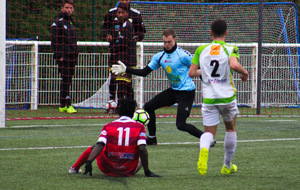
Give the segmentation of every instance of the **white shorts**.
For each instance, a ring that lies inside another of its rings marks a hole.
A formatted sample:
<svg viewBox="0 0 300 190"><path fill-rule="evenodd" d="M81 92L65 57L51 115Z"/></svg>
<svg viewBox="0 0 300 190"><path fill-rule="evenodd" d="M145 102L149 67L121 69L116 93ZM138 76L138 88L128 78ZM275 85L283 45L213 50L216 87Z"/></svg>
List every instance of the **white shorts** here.
<svg viewBox="0 0 300 190"><path fill-rule="evenodd" d="M229 104L223 105L209 105L203 104L202 107L203 124L206 126L212 126L216 125L220 123L220 116L222 116L223 120L226 121L231 121L236 117L239 112L237 105L236 100L235 100Z"/></svg>

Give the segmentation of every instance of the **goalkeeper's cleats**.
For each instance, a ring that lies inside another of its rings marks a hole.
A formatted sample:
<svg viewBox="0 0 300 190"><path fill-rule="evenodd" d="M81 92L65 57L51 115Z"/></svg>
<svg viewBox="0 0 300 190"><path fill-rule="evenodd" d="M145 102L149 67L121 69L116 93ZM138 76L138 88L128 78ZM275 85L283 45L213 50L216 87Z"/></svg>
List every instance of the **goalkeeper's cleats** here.
<svg viewBox="0 0 300 190"><path fill-rule="evenodd" d="M152 138L148 137L146 139L146 144L149 145L157 145L157 141L156 137Z"/></svg>
<svg viewBox="0 0 300 190"><path fill-rule="evenodd" d="M237 166L233 164L230 165L232 166L228 169L226 165L223 165L222 170L221 168L221 173L227 175L233 173L235 173L237 170Z"/></svg>
<svg viewBox="0 0 300 190"><path fill-rule="evenodd" d="M69 106L67 109L67 113L72 113L70 114L74 113L78 113L77 112L76 108L75 110L73 106Z"/></svg>
<svg viewBox="0 0 300 190"><path fill-rule="evenodd" d="M59 107L59 112L61 112L62 113L67 111L67 106L63 107Z"/></svg>
<svg viewBox="0 0 300 190"><path fill-rule="evenodd" d="M79 169L74 169L76 168L72 167L69 169L69 173L72 174L78 174L82 173L82 171L79 167Z"/></svg>
<svg viewBox="0 0 300 190"><path fill-rule="evenodd" d="M203 148L200 150L198 163L197 165L198 171L201 175L205 175L207 172L207 167L208 157L209 153L207 148Z"/></svg>

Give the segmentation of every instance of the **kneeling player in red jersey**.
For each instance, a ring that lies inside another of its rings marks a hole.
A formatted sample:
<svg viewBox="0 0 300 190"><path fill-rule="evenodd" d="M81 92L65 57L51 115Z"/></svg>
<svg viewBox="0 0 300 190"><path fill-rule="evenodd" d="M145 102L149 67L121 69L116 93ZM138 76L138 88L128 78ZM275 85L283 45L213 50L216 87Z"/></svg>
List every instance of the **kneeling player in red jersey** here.
<svg viewBox="0 0 300 190"><path fill-rule="evenodd" d="M161 177L150 171L148 167L148 153L146 147L146 134L144 125L132 120L133 115L137 105L134 100L126 99L121 99L118 104L117 111L120 116L120 118L110 123L106 124L103 128L96 144L86 149L82 154L74 165L69 169L69 173L81 173L80 167L85 163L85 174L89 173L92 177L92 163L96 158L99 169L105 174L111 176L131 176L137 173L143 165L144 172L147 177Z"/></svg>

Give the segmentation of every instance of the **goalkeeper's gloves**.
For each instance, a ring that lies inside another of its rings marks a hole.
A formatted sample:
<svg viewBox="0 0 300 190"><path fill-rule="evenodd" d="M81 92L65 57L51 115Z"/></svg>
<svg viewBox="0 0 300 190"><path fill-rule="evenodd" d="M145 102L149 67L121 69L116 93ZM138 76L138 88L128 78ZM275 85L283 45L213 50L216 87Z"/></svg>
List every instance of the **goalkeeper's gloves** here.
<svg viewBox="0 0 300 190"><path fill-rule="evenodd" d="M89 159L88 161L87 159L85 167L85 171L84 175L88 173L89 173L91 177L92 175L92 163Z"/></svg>
<svg viewBox="0 0 300 190"><path fill-rule="evenodd" d="M118 63L119 64L116 64L112 65L112 69L111 69L113 74L118 75L126 72L126 68L127 68L125 64L119 60Z"/></svg>
<svg viewBox="0 0 300 190"><path fill-rule="evenodd" d="M162 177L152 172L148 169L148 170L144 172L146 177Z"/></svg>

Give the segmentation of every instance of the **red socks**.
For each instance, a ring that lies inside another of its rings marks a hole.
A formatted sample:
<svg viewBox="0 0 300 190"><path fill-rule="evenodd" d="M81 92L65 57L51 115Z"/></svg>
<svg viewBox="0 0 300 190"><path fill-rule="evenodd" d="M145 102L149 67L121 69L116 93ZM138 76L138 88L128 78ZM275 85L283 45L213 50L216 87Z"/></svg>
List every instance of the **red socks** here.
<svg viewBox="0 0 300 190"><path fill-rule="evenodd" d="M87 160L89 156L92 151L92 148L90 147L86 149L81 155L73 166L75 169L79 169Z"/></svg>

